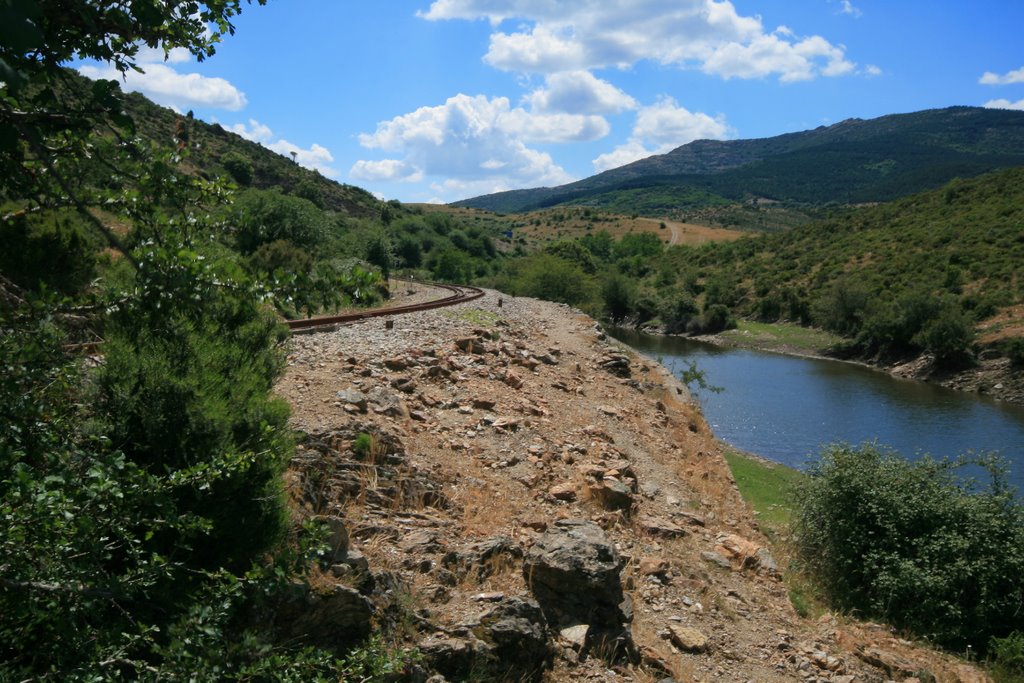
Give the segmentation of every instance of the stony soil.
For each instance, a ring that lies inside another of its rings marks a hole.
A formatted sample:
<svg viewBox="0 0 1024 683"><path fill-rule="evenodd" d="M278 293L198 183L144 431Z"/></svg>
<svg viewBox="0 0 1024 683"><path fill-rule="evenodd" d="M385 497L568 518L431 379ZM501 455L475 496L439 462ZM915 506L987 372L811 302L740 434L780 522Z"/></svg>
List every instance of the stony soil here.
<svg viewBox="0 0 1024 683"><path fill-rule="evenodd" d="M794 613L780 569L738 493L712 434L683 386L657 364L626 351L602 334L592 319L566 306L489 292L484 299L455 307L395 317L392 330L378 319L292 339L287 371L277 390L293 407L293 426L305 434L288 477L296 514L343 520L334 565L313 579L319 585L355 587L373 603L373 623L400 641L449 658L474 637L487 609L534 599L523 571L523 555L560 519L591 520L600 525L624 562L620 583L632 602L633 656L610 661L574 642L573 632L545 629L552 655L543 681L870 681L907 680L926 671L940 681L985 681L974 669L894 637L886 628L829 615L810 621Z"/></svg>

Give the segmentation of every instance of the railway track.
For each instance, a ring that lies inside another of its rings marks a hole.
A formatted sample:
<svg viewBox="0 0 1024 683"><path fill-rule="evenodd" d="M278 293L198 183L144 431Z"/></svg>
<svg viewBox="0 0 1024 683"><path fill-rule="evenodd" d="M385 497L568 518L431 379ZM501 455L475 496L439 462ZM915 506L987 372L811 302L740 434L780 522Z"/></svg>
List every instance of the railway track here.
<svg viewBox="0 0 1024 683"><path fill-rule="evenodd" d="M345 314L323 316L285 321L289 328L296 333L310 333L321 329L372 318L397 315L440 308L467 302L480 298L484 295L483 289L462 285L450 285L435 283L425 283L416 281L417 284L425 284L450 292L447 296L427 302L384 308L369 309Z"/></svg>
<svg viewBox="0 0 1024 683"><path fill-rule="evenodd" d="M397 279L396 280L429 286L449 292L447 296L427 302L384 308L369 309L350 313L284 321L291 331L297 334L305 334L328 330L336 326L371 318L398 315L444 307L467 302L480 298L484 295L483 290L475 287L462 285L449 285L437 283ZM103 339L90 342L65 344L64 350L84 355L101 354Z"/></svg>

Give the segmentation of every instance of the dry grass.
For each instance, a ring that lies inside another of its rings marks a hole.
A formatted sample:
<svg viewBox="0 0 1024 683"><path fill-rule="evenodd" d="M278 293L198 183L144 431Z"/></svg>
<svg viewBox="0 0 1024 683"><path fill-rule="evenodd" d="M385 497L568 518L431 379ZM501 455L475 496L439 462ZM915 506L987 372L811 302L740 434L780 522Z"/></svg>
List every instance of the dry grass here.
<svg viewBox="0 0 1024 683"><path fill-rule="evenodd" d="M462 511L460 525L464 535L479 538L491 536L508 527L515 517L518 507L511 505L501 491L489 485L479 486L461 486L452 497L454 502Z"/></svg>

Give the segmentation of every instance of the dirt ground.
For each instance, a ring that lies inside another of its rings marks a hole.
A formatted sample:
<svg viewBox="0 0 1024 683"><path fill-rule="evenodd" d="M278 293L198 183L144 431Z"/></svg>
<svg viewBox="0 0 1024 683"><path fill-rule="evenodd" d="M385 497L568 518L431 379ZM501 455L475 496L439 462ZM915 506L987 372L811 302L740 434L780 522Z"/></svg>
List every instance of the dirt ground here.
<svg viewBox="0 0 1024 683"><path fill-rule="evenodd" d="M488 602L531 594L515 552L484 570L451 577L445 561L479 542L502 537L521 549L529 548L554 520L573 518L597 521L627 561L621 581L633 604L632 635L643 658L632 664L581 656L552 633L557 655L544 680L553 681L851 681L911 680L926 671L938 681L986 681L972 668L899 638L884 627L829 614L813 620L800 617L790 604L783 566L740 497L714 437L684 386L654 361L639 357L606 337L592 319L566 306L488 291L483 299L455 307L396 317L390 330L382 318L292 339L286 373L276 390L293 406L293 426L329 448L325 454L352 476L351 495L329 499L330 513L343 516L353 546L373 568L388 570L404 588L408 610L417 616L399 634L411 647L432 636L454 632ZM297 515L322 514L327 503L315 503L295 490L308 480L312 448L300 446L290 478ZM702 645L688 647L676 636L686 628L702 637ZM609 505L611 491L621 494L616 504Z"/></svg>

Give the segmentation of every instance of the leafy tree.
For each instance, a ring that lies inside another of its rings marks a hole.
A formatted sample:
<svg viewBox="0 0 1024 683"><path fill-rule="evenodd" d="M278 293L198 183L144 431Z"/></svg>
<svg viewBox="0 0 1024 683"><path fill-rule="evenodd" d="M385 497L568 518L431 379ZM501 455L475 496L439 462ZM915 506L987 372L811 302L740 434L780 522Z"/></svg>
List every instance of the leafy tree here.
<svg viewBox="0 0 1024 683"><path fill-rule="evenodd" d="M244 253L251 253L264 244L279 240L286 240L299 247L311 248L324 241L329 227L328 217L309 200L283 194L277 190L248 190L237 198L232 209L232 218L236 227L236 237L238 248Z"/></svg>
<svg viewBox="0 0 1024 683"><path fill-rule="evenodd" d="M691 321L699 316L699 310L693 299L685 292L673 292L668 295L667 300L660 310L660 317L668 334L677 334L686 331Z"/></svg>
<svg viewBox="0 0 1024 683"><path fill-rule="evenodd" d="M962 651L968 645L983 653L991 637L1003 637L1024 627L1024 615L1019 608L1024 598L1024 508L1007 485L1003 467L993 458L940 461L924 458L912 462L870 444L859 448L831 446L811 468L811 476L800 492L796 517L797 538L802 558L813 570L838 608L859 611L870 617L884 619L946 647ZM989 481L981 487L964 479L959 468L972 463L984 468Z"/></svg>
<svg viewBox="0 0 1024 683"><path fill-rule="evenodd" d="M618 323L627 317L633 312L635 295L631 284L619 274L613 274L604 281L601 288L601 293L606 314L610 317L613 323Z"/></svg>
<svg viewBox="0 0 1024 683"><path fill-rule="evenodd" d="M731 308L737 305L740 297L740 287L735 277L730 273L720 270L707 279L704 290L705 298L704 306L705 310L717 305Z"/></svg>
<svg viewBox="0 0 1024 683"><path fill-rule="evenodd" d="M970 357L970 348L974 338L974 331L967 319L955 304L948 301L935 318L928 322L916 338L926 349L934 354L938 363L946 366L962 364Z"/></svg>
<svg viewBox="0 0 1024 683"><path fill-rule="evenodd" d="M421 243L411 236L406 235L401 237L395 250L395 254L400 260L403 266L409 268L417 268L421 265L423 257Z"/></svg>
<svg viewBox="0 0 1024 683"><path fill-rule="evenodd" d="M435 255L428 265L434 278L442 282L467 283L472 279L473 275L472 261L465 253L457 249L448 248Z"/></svg>
<svg viewBox="0 0 1024 683"><path fill-rule="evenodd" d="M98 125L131 127L132 121L122 112L117 82L100 80L84 88L76 75L62 69L71 59L92 59L107 62L122 74L137 67L136 58L142 48L185 49L201 60L213 55L222 36L235 30L230 21L241 11L241 0L210 0L201 4L191 0L168 0L157 5L150 3L117 4L59 0L8 0L4 3L0 45L0 173L5 198L46 197L47 204L74 207L117 251L125 251L115 233L86 211L90 203L101 203L75 190L77 161L100 150L90 143L89 133ZM59 138L61 144L49 145L46 140Z"/></svg>
<svg viewBox="0 0 1024 683"><path fill-rule="evenodd" d="M365 247L364 257L368 263L378 267L382 275L385 280L389 277L393 263L393 256L391 244L386 234L379 232L370 238Z"/></svg>
<svg viewBox="0 0 1024 683"><path fill-rule="evenodd" d="M231 151L224 155L221 159L221 164L238 184L243 186L247 186L251 185L254 177L254 167L251 159L237 152Z"/></svg>
<svg viewBox="0 0 1024 683"><path fill-rule="evenodd" d="M515 281L516 291L524 295L574 305L579 305L590 301L593 297L593 281L577 264L549 254L540 253L526 258L522 264Z"/></svg>
<svg viewBox="0 0 1024 683"><path fill-rule="evenodd" d="M870 294L865 284L850 277L844 277L836 280L815 302L812 313L814 320L825 328L838 333L852 336L860 329L865 311L868 305Z"/></svg>
<svg viewBox="0 0 1024 683"><path fill-rule="evenodd" d="M594 233L588 234L580 239L580 243L590 251L596 259L606 262L611 260L615 246L614 240L611 235L607 230L601 230Z"/></svg>
<svg viewBox="0 0 1024 683"><path fill-rule="evenodd" d="M132 122L124 118L118 88L112 80L88 84L61 66L75 57L103 59L125 74L142 47L185 48L200 59L209 56L241 7L240 0L104 3L58 0L4 0L0 10L0 198L15 207L0 217L6 228L27 216L51 216L72 210L116 252L123 275L107 283L107 294L67 290L68 299L53 295L48 272L35 293L0 273L0 515L0 678L16 680L262 679L313 680L338 674L330 654L277 646L249 620L256 597L274 595L287 575L307 561L277 548L285 523L280 476L289 455L286 406L269 394L282 363L279 326L260 303L265 290L245 276L236 257L208 238L223 227L209 218L213 207L225 198L223 185L180 173L180 159L187 151L188 124L179 127L171 150L130 142ZM97 370L69 355L63 343L83 329L106 337L103 366ZM127 246L93 207L132 227Z"/></svg>
<svg viewBox="0 0 1024 683"><path fill-rule="evenodd" d="M574 263L587 274L592 275L597 272L597 264L594 257L590 251L585 248L579 240L565 240L554 242L546 246L544 250L545 252Z"/></svg>
<svg viewBox="0 0 1024 683"><path fill-rule="evenodd" d="M294 188L293 193L297 196L307 200L314 204L318 209L324 209L324 198L321 186L309 177L304 177Z"/></svg>
<svg viewBox="0 0 1024 683"><path fill-rule="evenodd" d="M640 233L629 233L623 236L614 247L614 254L616 259L627 259L637 256L648 259L653 258L661 254L664 248L658 234L647 232Z"/></svg>

